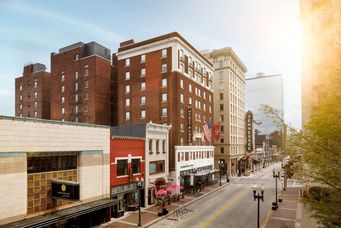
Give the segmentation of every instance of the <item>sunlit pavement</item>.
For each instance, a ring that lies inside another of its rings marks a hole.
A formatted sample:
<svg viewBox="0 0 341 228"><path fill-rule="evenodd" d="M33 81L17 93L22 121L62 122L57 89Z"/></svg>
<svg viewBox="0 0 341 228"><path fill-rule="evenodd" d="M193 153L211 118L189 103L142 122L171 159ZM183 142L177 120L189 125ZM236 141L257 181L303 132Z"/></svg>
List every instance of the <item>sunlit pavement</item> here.
<svg viewBox="0 0 341 228"><path fill-rule="evenodd" d="M263 185L265 191L264 196L264 202L261 202L260 207L260 221L263 222L267 216L271 208L271 205L275 198L275 181L272 176L272 169L281 165L278 163L256 172L256 173L246 177L233 178L230 184L202 199L195 202L186 208L194 211L182 220L176 221L164 219L152 225L151 227L178 227L182 228L197 227L210 227L214 228L219 227L234 227L253 228L257 226L257 203L253 198L252 185Z"/></svg>

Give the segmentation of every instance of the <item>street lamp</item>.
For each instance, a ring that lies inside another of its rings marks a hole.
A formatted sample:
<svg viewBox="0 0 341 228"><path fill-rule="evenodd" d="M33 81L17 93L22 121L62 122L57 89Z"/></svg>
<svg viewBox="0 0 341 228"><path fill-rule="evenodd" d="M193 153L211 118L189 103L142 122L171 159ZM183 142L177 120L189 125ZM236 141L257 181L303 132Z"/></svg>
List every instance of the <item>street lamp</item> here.
<svg viewBox="0 0 341 228"><path fill-rule="evenodd" d="M220 187L222 184L221 179L223 168L224 170L224 162L220 160L221 161L218 161L220 173Z"/></svg>
<svg viewBox="0 0 341 228"><path fill-rule="evenodd" d="M260 200L264 201L264 190L263 186L261 187L253 186L253 192L254 200L255 202L257 198L257 204L258 202L257 209L257 228L260 228Z"/></svg>
<svg viewBox="0 0 341 228"><path fill-rule="evenodd" d="M273 206L272 209L275 210L278 208L278 204L277 191L277 179L280 179L280 170L273 169L273 178L275 178L276 182L275 181L276 193L275 191L276 195L276 200L274 204L273 202Z"/></svg>
<svg viewBox="0 0 341 228"><path fill-rule="evenodd" d="M139 189L139 214L138 227L141 227L142 226L141 219L141 190L143 189L144 185L144 180L142 176L141 181L137 176L136 180L137 184L137 188Z"/></svg>

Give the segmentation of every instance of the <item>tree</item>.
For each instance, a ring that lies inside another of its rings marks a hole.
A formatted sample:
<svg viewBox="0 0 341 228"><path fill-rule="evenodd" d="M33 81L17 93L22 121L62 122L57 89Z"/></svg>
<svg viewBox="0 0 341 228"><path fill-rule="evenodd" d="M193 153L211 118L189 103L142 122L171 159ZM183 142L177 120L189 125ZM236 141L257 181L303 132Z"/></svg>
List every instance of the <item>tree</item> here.
<svg viewBox="0 0 341 228"><path fill-rule="evenodd" d="M328 227L341 227L341 130L341 69L335 69L324 75L323 81L317 89L317 101L313 106L313 112L309 123L305 126L303 132L297 130L285 124L271 107L264 106L263 110L277 119L278 121L287 126L289 133L286 142L287 154L294 160L294 165L299 165L298 171L303 175L303 179L307 185L314 186L318 186L311 189L309 197L305 198L304 202L308 204L312 210L313 216L317 219L321 226Z"/></svg>

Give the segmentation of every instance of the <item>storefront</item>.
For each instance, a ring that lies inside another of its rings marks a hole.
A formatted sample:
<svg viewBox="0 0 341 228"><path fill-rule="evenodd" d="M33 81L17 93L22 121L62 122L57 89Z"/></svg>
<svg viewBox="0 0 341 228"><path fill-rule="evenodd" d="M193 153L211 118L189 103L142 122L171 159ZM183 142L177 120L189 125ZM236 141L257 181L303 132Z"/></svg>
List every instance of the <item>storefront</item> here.
<svg viewBox="0 0 341 228"><path fill-rule="evenodd" d="M124 212L129 211L134 211L138 209L139 203L139 194L141 194L141 205L143 208L145 204L144 199L144 189L139 190L136 182L131 183L112 187L111 192L112 199L117 203L112 207L112 216L115 217L120 217L124 215Z"/></svg>
<svg viewBox="0 0 341 228"><path fill-rule="evenodd" d="M161 189L165 189L167 187L167 183L165 179L166 178L157 178L154 180L151 178L150 177L151 180L149 184L147 195L148 199L148 205L152 205L156 203L157 199L156 196L156 192Z"/></svg>

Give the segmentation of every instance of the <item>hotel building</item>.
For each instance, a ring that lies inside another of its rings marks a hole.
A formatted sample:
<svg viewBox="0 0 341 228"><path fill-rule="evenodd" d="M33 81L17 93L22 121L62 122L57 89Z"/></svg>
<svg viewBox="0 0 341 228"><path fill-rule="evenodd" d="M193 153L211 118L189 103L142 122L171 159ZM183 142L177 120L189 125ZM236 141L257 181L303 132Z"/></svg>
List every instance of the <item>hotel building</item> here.
<svg viewBox="0 0 341 228"><path fill-rule="evenodd" d="M141 124L151 122L161 124L172 125L169 134L169 168L177 183L181 177L175 177L176 159L176 146L183 146L189 150L202 151L213 151L213 146L203 136L203 131L202 126L209 121L213 121L213 89L212 80L214 68L210 62L177 32L171 33L136 43L132 39L121 43L117 53L113 57L113 65L117 69L118 125ZM180 156L180 159L189 160L188 156ZM188 167L188 172L195 172L194 168ZM213 169L213 162L207 169Z"/></svg>

